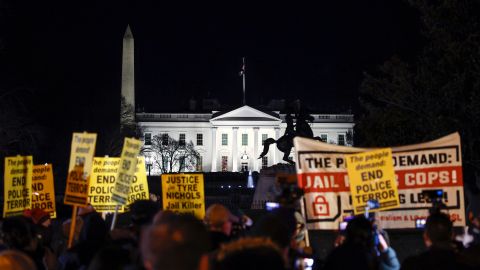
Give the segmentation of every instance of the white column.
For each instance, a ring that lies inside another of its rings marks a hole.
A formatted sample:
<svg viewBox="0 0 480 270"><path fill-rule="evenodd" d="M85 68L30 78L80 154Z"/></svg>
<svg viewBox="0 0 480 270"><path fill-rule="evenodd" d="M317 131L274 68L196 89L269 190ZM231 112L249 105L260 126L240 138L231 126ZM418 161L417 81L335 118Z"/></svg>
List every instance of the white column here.
<svg viewBox="0 0 480 270"><path fill-rule="evenodd" d="M258 167L259 162L258 157L259 157L258 148L258 133L259 127L255 127L253 128L254 132L254 145L253 162L253 170L255 171L259 171L259 165Z"/></svg>
<svg viewBox="0 0 480 270"><path fill-rule="evenodd" d="M237 147L238 149L238 144L237 137L238 127L232 127L233 131L232 146L232 170L233 172L237 172L238 170L238 159L237 161L238 156L238 152Z"/></svg>
<svg viewBox="0 0 480 270"><path fill-rule="evenodd" d="M211 150L212 148L211 163L211 172L216 172L217 170L217 143L216 139L217 133L217 127L212 127L212 143Z"/></svg>
<svg viewBox="0 0 480 270"><path fill-rule="evenodd" d="M270 147L274 147L273 152L273 165L275 165L279 162L279 158L281 158L281 153L279 152L277 146L275 145L277 144L273 145ZM275 136L274 139L277 140L279 139L280 135L280 127L276 127L274 128L275 132ZM272 151L271 149L270 151Z"/></svg>

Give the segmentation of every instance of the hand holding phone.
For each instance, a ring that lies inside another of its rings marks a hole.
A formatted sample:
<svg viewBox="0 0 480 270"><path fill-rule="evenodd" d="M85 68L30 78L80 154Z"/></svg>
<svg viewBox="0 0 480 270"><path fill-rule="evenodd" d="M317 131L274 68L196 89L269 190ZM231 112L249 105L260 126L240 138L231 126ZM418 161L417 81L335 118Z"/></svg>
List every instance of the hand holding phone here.
<svg viewBox="0 0 480 270"><path fill-rule="evenodd" d="M384 252L388 249L388 245L385 239L381 233L378 233L378 248L380 252Z"/></svg>

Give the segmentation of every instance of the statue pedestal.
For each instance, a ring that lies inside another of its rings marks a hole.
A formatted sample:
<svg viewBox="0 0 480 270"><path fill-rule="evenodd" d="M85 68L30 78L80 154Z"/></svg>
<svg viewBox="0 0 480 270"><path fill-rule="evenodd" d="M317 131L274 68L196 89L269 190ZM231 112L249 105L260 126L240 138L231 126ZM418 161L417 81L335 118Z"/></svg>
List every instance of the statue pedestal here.
<svg viewBox="0 0 480 270"><path fill-rule="evenodd" d="M278 164L271 166L261 170L255 191L252 204L251 209L264 209L266 201L274 201L281 192L280 188L277 184L277 175L295 175L296 173L294 165L285 163L278 163Z"/></svg>

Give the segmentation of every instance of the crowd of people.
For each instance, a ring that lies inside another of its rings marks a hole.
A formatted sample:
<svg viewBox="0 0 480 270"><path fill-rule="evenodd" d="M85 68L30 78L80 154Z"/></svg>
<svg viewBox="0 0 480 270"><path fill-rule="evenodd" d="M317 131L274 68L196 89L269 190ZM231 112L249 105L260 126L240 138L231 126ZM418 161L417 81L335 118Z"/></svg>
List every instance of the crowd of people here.
<svg viewBox="0 0 480 270"><path fill-rule="evenodd" d="M439 212L433 213L428 217L423 235L426 251L400 262L394 249L389 243L388 234L370 219L363 216L357 216L349 221L345 231L340 232L327 258L316 258L305 244L305 228L294 208L280 207L267 212L254 222L245 215L234 215L225 205L213 204L207 208L204 220L200 220L192 215L162 211L154 201L138 201L130 206L130 224L110 230L103 216L91 207L81 208L78 213L72 247L67 246L71 220L52 222L48 213L38 209L26 210L24 215L6 218L1 221L0 240L0 270L16 269L59 270L82 269L94 270L101 269L145 269L149 270L172 269L184 270L263 269L380 269L388 270L399 269L480 269L480 219L472 218L474 240L466 246L453 238L453 227L448 215Z"/></svg>

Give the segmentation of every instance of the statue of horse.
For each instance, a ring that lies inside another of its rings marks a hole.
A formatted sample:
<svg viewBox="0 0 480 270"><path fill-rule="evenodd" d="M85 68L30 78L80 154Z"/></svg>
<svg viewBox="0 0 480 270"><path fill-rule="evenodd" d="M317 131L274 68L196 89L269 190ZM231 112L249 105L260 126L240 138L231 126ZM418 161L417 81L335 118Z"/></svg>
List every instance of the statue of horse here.
<svg viewBox="0 0 480 270"><path fill-rule="evenodd" d="M284 135L277 139L269 138L264 141L264 148L262 153L260 154L259 159L263 158L268 152L271 144L276 144L278 150L284 153L283 160L291 164L295 163L289 159L289 156L293 147L293 137L297 136L313 138L313 132L308 122L313 122L313 117L307 113L301 112L295 115L296 121L296 125L293 123L293 118L289 112L285 117L285 121L287 125Z"/></svg>

